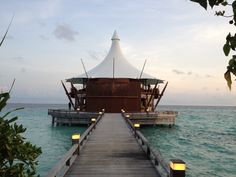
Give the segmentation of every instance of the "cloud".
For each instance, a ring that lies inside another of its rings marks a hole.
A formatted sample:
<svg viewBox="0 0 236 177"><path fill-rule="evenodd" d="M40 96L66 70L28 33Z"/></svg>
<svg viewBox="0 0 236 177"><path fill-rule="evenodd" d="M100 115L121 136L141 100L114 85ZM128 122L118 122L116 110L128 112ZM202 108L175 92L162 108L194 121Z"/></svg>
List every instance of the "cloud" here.
<svg viewBox="0 0 236 177"><path fill-rule="evenodd" d="M24 63L25 61L24 62L24 57L20 56L15 56L17 57L12 57L11 59L16 62L19 63Z"/></svg>
<svg viewBox="0 0 236 177"><path fill-rule="evenodd" d="M54 31L53 33L55 36L56 37L59 39L65 40L71 42L75 41L75 38L77 34L78 36L78 32L74 30L67 24L61 24L63 25L58 25Z"/></svg>
<svg viewBox="0 0 236 177"><path fill-rule="evenodd" d="M46 23L41 21L38 21L38 24L42 27L46 27Z"/></svg>
<svg viewBox="0 0 236 177"><path fill-rule="evenodd" d="M20 70L21 73L26 73L26 70L23 66Z"/></svg>
<svg viewBox="0 0 236 177"><path fill-rule="evenodd" d="M11 35L7 35L6 38L7 39L11 40L15 38Z"/></svg>
<svg viewBox="0 0 236 177"><path fill-rule="evenodd" d="M201 77L202 76L197 73L195 73L191 71L185 72L180 70L174 69L173 68L172 72L178 75L185 75L195 77L199 78L197 77ZM206 75L206 77L209 77L207 78L212 77L214 77L210 75Z"/></svg>
<svg viewBox="0 0 236 177"><path fill-rule="evenodd" d="M186 74L188 75L192 75L193 73L191 71Z"/></svg>
<svg viewBox="0 0 236 177"><path fill-rule="evenodd" d="M88 55L89 55L91 59L97 60L101 60L105 58L104 57L107 55L107 51L105 50L102 52L98 52L90 50L88 51Z"/></svg>
<svg viewBox="0 0 236 177"><path fill-rule="evenodd" d="M184 75L185 73L185 72L175 69L174 69L171 71L178 75Z"/></svg>
<svg viewBox="0 0 236 177"><path fill-rule="evenodd" d="M99 57L97 52L93 51L88 51L89 56L93 59L95 60L99 60Z"/></svg>
<svg viewBox="0 0 236 177"><path fill-rule="evenodd" d="M39 37L43 40L49 40L49 38L43 35L39 35Z"/></svg>
<svg viewBox="0 0 236 177"><path fill-rule="evenodd" d="M61 0L51 0L49 1L39 1L39 8L38 6L39 11L39 15L41 19L48 19L48 18L56 16L60 11L62 7Z"/></svg>
<svg viewBox="0 0 236 177"><path fill-rule="evenodd" d="M204 75L208 78L213 78L214 76L208 74Z"/></svg>

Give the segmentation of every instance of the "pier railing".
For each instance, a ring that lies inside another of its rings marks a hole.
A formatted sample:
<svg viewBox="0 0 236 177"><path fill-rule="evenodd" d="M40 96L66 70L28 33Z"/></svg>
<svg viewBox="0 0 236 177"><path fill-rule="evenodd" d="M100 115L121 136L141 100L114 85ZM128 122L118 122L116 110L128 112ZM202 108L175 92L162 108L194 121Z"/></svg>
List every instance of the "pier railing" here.
<svg viewBox="0 0 236 177"><path fill-rule="evenodd" d="M123 117L124 116L129 116L129 119L134 123L138 123L142 125L167 125L170 127L174 125L175 124L175 120L178 114L178 112L174 111L154 111L156 112L134 113L124 113Z"/></svg>
<svg viewBox="0 0 236 177"><path fill-rule="evenodd" d="M85 125L90 123L91 116L92 117L96 117L100 114L96 112L84 112L72 110L60 109L48 109L48 115L51 115L52 117L52 125L56 124L57 125L70 125L68 126L75 125Z"/></svg>
<svg viewBox="0 0 236 177"><path fill-rule="evenodd" d="M148 142L148 141L144 136L138 129L139 124L133 124L130 119L126 118L124 113L122 113L123 117L126 121L131 129L138 142L141 146L144 151L160 175L160 176L165 177L169 177L170 175L170 169L168 165L164 159L159 151L151 147L151 146Z"/></svg>
<svg viewBox="0 0 236 177"><path fill-rule="evenodd" d="M83 133L79 140L79 143L74 144L70 149L70 150L66 152L66 153L62 158L49 172L46 176L47 177L60 177L65 175L65 174L73 163L78 155L79 155L80 150L82 149L85 142L90 135L95 129L97 124L101 119L104 113L104 112L97 117L96 121L92 120L90 121L92 122L88 129Z"/></svg>

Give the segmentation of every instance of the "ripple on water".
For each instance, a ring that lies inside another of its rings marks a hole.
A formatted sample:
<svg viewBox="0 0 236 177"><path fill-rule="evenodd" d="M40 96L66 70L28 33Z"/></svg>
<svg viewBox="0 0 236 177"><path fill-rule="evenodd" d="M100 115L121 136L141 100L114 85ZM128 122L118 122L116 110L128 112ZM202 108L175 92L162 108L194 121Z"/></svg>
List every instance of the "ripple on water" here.
<svg viewBox="0 0 236 177"><path fill-rule="evenodd" d="M174 107L169 107L171 110L178 111L179 114L176 120L176 125L171 129L164 127L147 127L141 130L152 145L160 150L165 159L179 158L184 160L186 162L187 166L186 176L194 177L197 176L207 176L232 177L236 176L235 162L236 160L236 123L235 119L236 111L235 107L190 107L176 106ZM163 110L169 108L167 107L162 107Z"/></svg>

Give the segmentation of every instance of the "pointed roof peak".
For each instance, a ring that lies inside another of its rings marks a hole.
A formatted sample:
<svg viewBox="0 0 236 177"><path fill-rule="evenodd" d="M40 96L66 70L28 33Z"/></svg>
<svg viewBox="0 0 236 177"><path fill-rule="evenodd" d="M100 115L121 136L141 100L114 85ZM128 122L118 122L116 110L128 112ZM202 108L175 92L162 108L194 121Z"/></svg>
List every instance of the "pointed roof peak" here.
<svg viewBox="0 0 236 177"><path fill-rule="evenodd" d="M111 40L120 40L116 30L114 32Z"/></svg>

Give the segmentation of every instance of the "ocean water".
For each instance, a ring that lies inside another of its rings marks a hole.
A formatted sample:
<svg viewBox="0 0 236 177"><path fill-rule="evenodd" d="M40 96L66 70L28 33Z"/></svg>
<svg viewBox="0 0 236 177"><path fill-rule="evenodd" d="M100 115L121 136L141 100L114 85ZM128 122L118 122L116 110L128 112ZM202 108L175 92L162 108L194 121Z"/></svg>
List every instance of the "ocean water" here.
<svg viewBox="0 0 236 177"><path fill-rule="evenodd" d="M53 127L51 123L51 116L47 116L48 108L55 108L53 109L60 108L67 108L67 105L57 105L35 104L9 104L4 111L4 112L15 108L24 107L24 109L15 112L9 115L18 115L18 123L21 123L27 129L24 135L27 139L27 140L36 145L42 147L42 154L39 156L38 161L39 163L37 167L38 174L43 177L48 173L51 168L55 165L57 161L61 159L64 154L68 151L71 146L71 135L74 133L81 133L81 134L85 131L87 127L75 127L63 126Z"/></svg>
<svg viewBox="0 0 236 177"><path fill-rule="evenodd" d="M179 114L176 120L176 125L172 128L156 126L146 127L142 128L141 130L147 138L153 147L158 148L166 160L179 158L185 161L187 165L186 176L193 177L236 177L236 171L236 107L209 107L175 106L160 106L158 110L171 110L178 111ZM39 163L37 170L40 176L45 176L47 173L71 146L71 135L74 133L83 133L86 129L86 127L73 127L63 126L53 127L51 124L51 117L47 115L48 108L67 108L67 105L18 104L9 104L3 112L19 107L24 107L24 109L11 114L20 116L18 122L24 125L27 129L24 135L31 142L41 147L43 152L38 159Z"/></svg>
<svg viewBox="0 0 236 177"><path fill-rule="evenodd" d="M187 165L186 176L191 177L236 177L236 107L215 107L169 106L162 106L157 109L160 110L171 110L178 111L179 114L176 120L176 124L173 128L163 127L146 127L142 129L143 134L147 137L152 146L159 149L164 158L167 162L171 159L181 159L185 161Z"/></svg>

